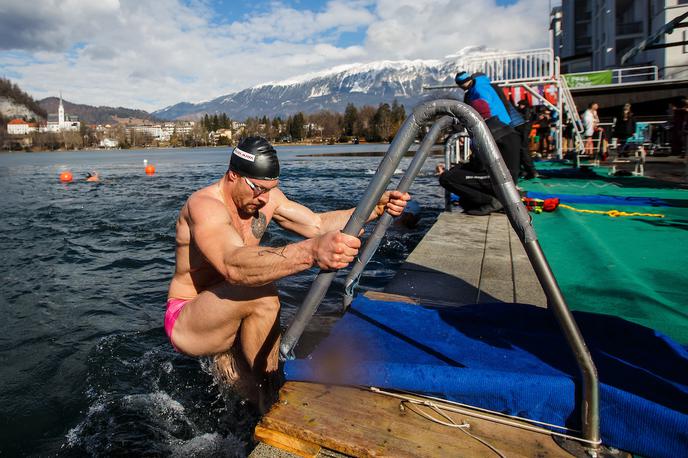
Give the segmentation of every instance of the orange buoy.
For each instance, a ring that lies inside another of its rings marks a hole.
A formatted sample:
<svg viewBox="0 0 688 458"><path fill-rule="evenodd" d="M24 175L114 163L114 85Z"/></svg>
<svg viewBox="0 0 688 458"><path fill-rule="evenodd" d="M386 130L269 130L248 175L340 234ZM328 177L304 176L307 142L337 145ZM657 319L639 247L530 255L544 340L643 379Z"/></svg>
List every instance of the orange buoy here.
<svg viewBox="0 0 688 458"><path fill-rule="evenodd" d="M154 175L155 171L155 167L152 165L147 165L145 168L145 173L150 176Z"/></svg>
<svg viewBox="0 0 688 458"><path fill-rule="evenodd" d="M60 181L64 183L70 182L73 180L73 176L71 172L69 171L65 171L61 173L59 177Z"/></svg>

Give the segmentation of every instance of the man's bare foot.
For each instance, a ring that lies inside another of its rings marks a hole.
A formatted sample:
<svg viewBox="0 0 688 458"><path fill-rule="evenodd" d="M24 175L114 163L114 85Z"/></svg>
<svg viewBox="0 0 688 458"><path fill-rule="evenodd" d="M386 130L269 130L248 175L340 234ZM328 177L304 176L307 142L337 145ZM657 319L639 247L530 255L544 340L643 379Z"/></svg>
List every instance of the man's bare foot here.
<svg viewBox="0 0 688 458"><path fill-rule="evenodd" d="M226 386L230 387L241 397L258 406L260 396L258 388L259 382L253 374L241 351L235 345L229 351L215 355L212 367L213 374L218 382Z"/></svg>
<svg viewBox="0 0 688 458"><path fill-rule="evenodd" d="M227 352L215 355L212 368L213 374L218 382L231 389L256 407L261 414L265 414L278 398L278 393L282 383L281 371L270 372L260 377L253 373L239 348L235 345Z"/></svg>

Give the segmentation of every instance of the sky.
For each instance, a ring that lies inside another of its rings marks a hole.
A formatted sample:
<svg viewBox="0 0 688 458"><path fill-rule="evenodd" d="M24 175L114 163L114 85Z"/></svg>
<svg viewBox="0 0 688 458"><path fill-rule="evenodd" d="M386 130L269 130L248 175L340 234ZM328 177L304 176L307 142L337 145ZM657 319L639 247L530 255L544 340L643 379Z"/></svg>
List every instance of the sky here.
<svg viewBox="0 0 688 458"><path fill-rule="evenodd" d="M443 59L467 46L484 46L495 49L512 50L546 47L548 43L547 25L550 0L256 0L249 2L225 0L0 0L0 75L13 81L36 99L63 94L64 100L91 105L119 106L153 111L183 101L197 103L270 81L279 81L345 64L366 63L382 60Z"/></svg>

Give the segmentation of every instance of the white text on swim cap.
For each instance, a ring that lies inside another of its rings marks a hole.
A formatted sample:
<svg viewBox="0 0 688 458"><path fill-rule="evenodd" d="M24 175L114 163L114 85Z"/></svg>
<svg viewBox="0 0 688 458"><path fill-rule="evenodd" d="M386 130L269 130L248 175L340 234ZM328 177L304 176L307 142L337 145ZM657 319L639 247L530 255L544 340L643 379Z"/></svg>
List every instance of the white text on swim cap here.
<svg viewBox="0 0 688 458"><path fill-rule="evenodd" d="M233 154L234 154L243 159L247 160L251 162L255 162L255 155L246 152L242 150L237 147L237 148L234 149Z"/></svg>

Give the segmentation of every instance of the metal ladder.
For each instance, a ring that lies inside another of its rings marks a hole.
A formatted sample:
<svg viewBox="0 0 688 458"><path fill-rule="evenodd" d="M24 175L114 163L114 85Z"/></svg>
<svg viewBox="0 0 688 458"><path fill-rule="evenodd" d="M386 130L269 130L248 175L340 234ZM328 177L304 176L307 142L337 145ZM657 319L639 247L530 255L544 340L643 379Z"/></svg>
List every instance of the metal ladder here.
<svg viewBox="0 0 688 458"><path fill-rule="evenodd" d="M466 128L476 146L474 152L486 166L496 195L503 205L512 226L522 243L548 301L548 305L561 329L579 368L581 379L580 411L583 437L587 443L584 447L595 454L600 445L599 412L599 387L596 368L578 327L568 307L539 243L526 208L487 126L479 114L467 105L452 99L440 99L418 104L400 128L359 203L343 230L345 234L356 236L384 192L404 154L409 148L423 125L428 121L437 120L419 148L409 168L399 184L399 190L404 191L409 187L420 169L430 148L441 131L456 122ZM285 333L280 346L280 360L293 359L293 351L307 324L315 313L335 276L337 271L319 271L305 299ZM386 212L380 219L373 233L362 250L347 280L347 297L352 298L358 277L373 254L393 217Z"/></svg>

